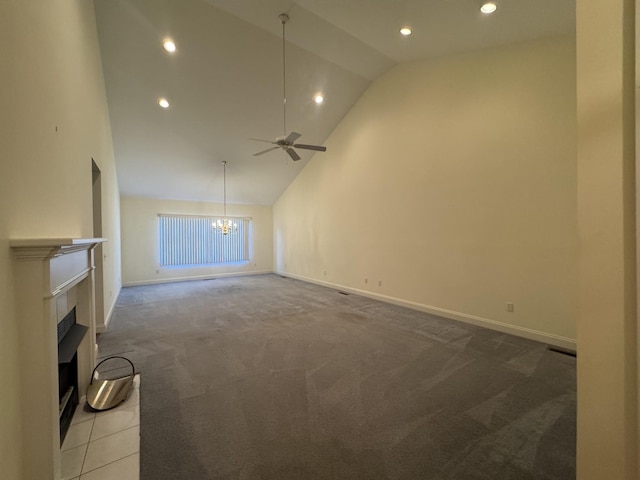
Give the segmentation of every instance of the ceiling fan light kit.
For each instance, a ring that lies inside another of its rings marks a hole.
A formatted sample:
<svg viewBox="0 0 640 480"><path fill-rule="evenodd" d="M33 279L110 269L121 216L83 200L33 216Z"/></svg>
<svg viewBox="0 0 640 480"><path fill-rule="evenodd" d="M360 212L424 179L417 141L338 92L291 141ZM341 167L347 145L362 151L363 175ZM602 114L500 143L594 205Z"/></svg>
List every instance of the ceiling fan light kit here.
<svg viewBox="0 0 640 480"><path fill-rule="evenodd" d="M282 24L282 40L283 90L283 138L278 138L274 141L252 138L249 140L259 141L269 143L275 146L269 148L253 154L253 156L259 156L280 148L286 152L294 162L302 159L295 150L296 148L315 151L325 152L327 147L316 145L293 143L302 135L294 131L287 134L286 113L286 57L285 53L286 39L286 24L290 17L286 13L282 13L278 17Z"/></svg>

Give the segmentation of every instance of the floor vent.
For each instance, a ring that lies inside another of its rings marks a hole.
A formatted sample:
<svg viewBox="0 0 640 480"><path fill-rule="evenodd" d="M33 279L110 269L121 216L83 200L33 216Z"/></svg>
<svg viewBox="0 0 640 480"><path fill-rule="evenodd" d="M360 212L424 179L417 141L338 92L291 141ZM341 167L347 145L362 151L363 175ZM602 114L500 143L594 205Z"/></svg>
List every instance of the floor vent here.
<svg viewBox="0 0 640 480"><path fill-rule="evenodd" d="M351 295L347 292L341 291L338 291L339 294L346 295Z"/></svg>
<svg viewBox="0 0 640 480"><path fill-rule="evenodd" d="M577 354L573 351L559 347L548 347L548 350L553 352L558 353L565 355L570 356L575 358Z"/></svg>

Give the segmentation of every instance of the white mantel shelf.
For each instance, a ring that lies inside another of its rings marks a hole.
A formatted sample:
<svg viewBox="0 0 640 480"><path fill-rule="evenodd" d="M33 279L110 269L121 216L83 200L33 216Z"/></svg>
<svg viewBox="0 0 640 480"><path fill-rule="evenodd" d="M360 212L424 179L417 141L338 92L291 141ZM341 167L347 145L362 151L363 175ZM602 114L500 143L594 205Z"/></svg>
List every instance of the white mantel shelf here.
<svg viewBox="0 0 640 480"><path fill-rule="evenodd" d="M49 258L80 250L84 250L93 248L100 243L106 242L107 238L28 238L24 239L10 239L10 246L18 260L40 259Z"/></svg>

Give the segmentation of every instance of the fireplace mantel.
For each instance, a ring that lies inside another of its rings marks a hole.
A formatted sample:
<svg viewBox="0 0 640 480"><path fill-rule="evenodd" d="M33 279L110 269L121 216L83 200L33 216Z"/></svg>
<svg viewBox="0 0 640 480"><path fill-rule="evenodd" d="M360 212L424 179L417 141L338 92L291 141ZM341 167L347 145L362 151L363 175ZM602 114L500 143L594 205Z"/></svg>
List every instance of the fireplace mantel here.
<svg viewBox="0 0 640 480"><path fill-rule="evenodd" d="M10 240L10 246L18 260L32 260L49 258L80 250L88 250L107 240L104 238L30 238L28 239L14 239Z"/></svg>
<svg viewBox="0 0 640 480"><path fill-rule="evenodd" d="M23 457L23 470L26 478L51 479L61 479L60 464L57 324L72 308L76 307L77 323L87 327L88 331L77 350L79 391L81 395L86 391L95 362L96 344L95 313L94 248L107 239L101 238L25 238L9 240L14 259L13 264L18 320L21 366L22 389Z"/></svg>

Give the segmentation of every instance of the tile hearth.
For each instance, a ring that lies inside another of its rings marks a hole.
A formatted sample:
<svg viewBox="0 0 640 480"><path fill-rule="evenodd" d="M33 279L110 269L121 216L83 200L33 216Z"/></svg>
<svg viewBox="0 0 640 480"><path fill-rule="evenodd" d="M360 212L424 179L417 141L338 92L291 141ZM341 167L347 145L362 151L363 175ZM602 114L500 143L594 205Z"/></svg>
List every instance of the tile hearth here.
<svg viewBox="0 0 640 480"><path fill-rule="evenodd" d="M139 394L140 374L134 377L134 386L127 400L114 409L95 413L86 405L78 405L61 450L62 480L139 480L139 455L140 435Z"/></svg>

